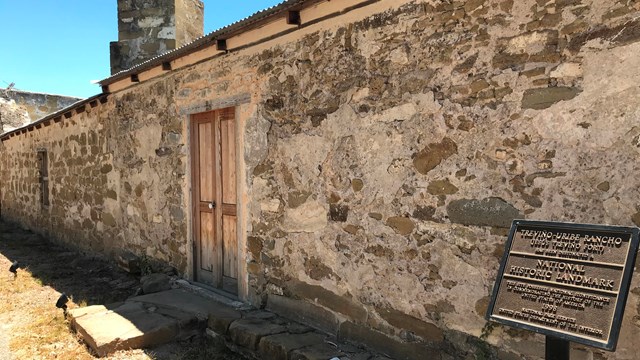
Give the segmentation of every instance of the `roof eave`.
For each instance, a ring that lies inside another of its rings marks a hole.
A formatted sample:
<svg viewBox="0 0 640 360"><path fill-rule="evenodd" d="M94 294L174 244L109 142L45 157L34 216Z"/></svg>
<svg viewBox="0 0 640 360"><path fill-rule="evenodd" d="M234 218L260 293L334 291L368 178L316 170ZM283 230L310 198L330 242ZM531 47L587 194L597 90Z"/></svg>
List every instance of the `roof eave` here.
<svg viewBox="0 0 640 360"><path fill-rule="evenodd" d="M107 98L108 94L98 94L91 97L76 102L66 107L44 117L40 119L15 129L2 134L0 134L0 141L4 141L9 138L13 135L16 135L24 131L29 131L35 128L39 125L44 124L53 120L59 117L66 116L67 118L66 114L78 109L83 108L83 111L86 106L94 101L101 101L101 102Z"/></svg>
<svg viewBox="0 0 640 360"><path fill-rule="evenodd" d="M160 65L166 62L174 60L209 46L215 46L217 39L225 39L248 30L254 27L267 22L287 11L311 5L325 0L288 0L279 4L256 13L246 18L212 32L184 46L154 58L128 69L115 74L98 82L99 85L104 87L131 76Z"/></svg>

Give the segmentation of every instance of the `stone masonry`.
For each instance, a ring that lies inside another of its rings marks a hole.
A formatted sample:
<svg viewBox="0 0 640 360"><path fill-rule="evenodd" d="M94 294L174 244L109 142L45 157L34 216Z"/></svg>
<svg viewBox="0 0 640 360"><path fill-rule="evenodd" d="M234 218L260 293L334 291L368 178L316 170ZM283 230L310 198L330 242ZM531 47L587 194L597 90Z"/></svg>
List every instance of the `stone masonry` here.
<svg viewBox="0 0 640 360"><path fill-rule="evenodd" d="M22 106L18 105L14 100L10 100L0 97L0 134L12 130L28 123L29 123L29 119L27 110Z"/></svg>
<svg viewBox="0 0 640 360"><path fill-rule="evenodd" d="M110 43L111 63L111 73L114 74L120 71L128 69L145 61L186 44L203 35L203 16L204 6L201 0L118 0L118 41Z"/></svg>
<svg viewBox="0 0 640 360"><path fill-rule="evenodd" d="M7 131L17 128L64 108L80 100L79 98L57 95L41 93L36 93L12 89L0 89L0 132Z"/></svg>
<svg viewBox="0 0 640 360"><path fill-rule="evenodd" d="M633 1L575 0L536 0L400 1L382 0L259 46L226 53L109 95L107 102L50 126L4 140L0 148L0 178L2 215L67 243L108 254L122 248L169 263L187 277L191 275L189 114L235 105L239 143L243 154L239 166L239 210L243 213L248 290L246 300L257 306L291 314L343 340L383 346L394 358L418 358L427 351L435 359L539 359L544 352L544 337L486 323L484 316L511 220L517 218L640 226L640 125L640 20L640 4ZM635 341L640 335L640 277L634 277L616 353L574 345L575 359L639 359ZM38 201L37 148L49 150L51 206L42 207Z"/></svg>

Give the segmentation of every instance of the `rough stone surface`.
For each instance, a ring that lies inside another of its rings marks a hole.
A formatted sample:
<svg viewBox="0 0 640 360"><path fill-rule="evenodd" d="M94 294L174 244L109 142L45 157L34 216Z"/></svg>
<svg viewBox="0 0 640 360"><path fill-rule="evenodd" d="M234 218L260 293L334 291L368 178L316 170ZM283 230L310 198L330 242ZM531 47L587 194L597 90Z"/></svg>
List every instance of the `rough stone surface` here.
<svg viewBox="0 0 640 360"><path fill-rule="evenodd" d="M288 290L296 297L299 297L311 302L325 307L354 321L364 323L367 318L367 310L348 296L343 295L339 295L324 288L322 286L314 285L298 281L290 281L287 285Z"/></svg>
<svg viewBox="0 0 640 360"><path fill-rule="evenodd" d="M433 143L428 145L413 158L413 163L417 171L422 174L426 174L432 170L444 160L457 153L457 146L455 142L449 138L444 138L440 143Z"/></svg>
<svg viewBox="0 0 640 360"><path fill-rule="evenodd" d="M341 324L339 335L339 339L343 341L359 343L365 343L375 350L387 355L394 359L403 360L433 359L437 360L441 359L442 352L437 348L433 348L424 344L416 343L405 343L364 326L355 324L347 321Z"/></svg>
<svg viewBox="0 0 640 360"><path fill-rule="evenodd" d="M305 202L305 203L293 209L287 209L286 215L286 219L284 223L285 229L290 232L314 232L320 230L326 226L327 222L327 210L320 204L316 202Z"/></svg>
<svg viewBox="0 0 640 360"><path fill-rule="evenodd" d="M538 110L547 108L560 101L569 100L580 94L580 90L575 88L559 87L550 87L552 88L529 89L524 92L522 102L522 108L538 109Z"/></svg>
<svg viewBox="0 0 640 360"><path fill-rule="evenodd" d="M297 334L293 335L289 334L280 334L263 337L260 341L258 351L262 358L267 359L290 359L290 353L294 350L314 345L323 344L325 337L317 333L306 333L304 334Z"/></svg>
<svg viewBox="0 0 640 360"><path fill-rule="evenodd" d="M119 0L118 5L118 41L112 42L110 46L111 58L111 70L112 74L128 69L152 58L187 44L203 35L204 30L203 23L203 3L199 0L141 0L125 1Z"/></svg>
<svg viewBox="0 0 640 360"><path fill-rule="evenodd" d="M513 219L522 217L517 209L500 198L487 198L482 200L470 199L465 199L455 200L449 203L447 207L447 212L451 222L469 225L504 227L510 227Z"/></svg>
<svg viewBox="0 0 640 360"><path fill-rule="evenodd" d="M543 339L497 327L489 329L475 306L490 293L512 217L532 219L623 225L639 224L640 154L639 102L640 96L640 38L637 3L614 1L517 1L499 0L447 2L401 0L376 2L339 16L244 49L224 53L110 94L106 102L55 124L4 140L0 146L0 197L3 217L87 250L111 254L120 249L170 264L187 277L192 275L189 114L231 106L237 110L240 239L253 239L246 255L248 300L261 307L271 294L300 299L287 285L293 279L322 288L359 306L368 314L362 326L411 345L412 332L385 321L375 309L391 309L442 329L450 359L472 358L477 353L496 355L500 351L527 359L538 358ZM630 294L616 354L586 350L586 357L628 360L637 358L635 341L640 335L637 291ZM37 149L49 150L51 206L41 207ZM431 185L444 179L457 188ZM319 301L315 305L344 317Z"/></svg>
<svg viewBox="0 0 640 360"><path fill-rule="evenodd" d="M209 309L208 318L208 327L214 331L218 334L225 334L229 327L232 322L241 318L241 314L237 311L223 306L218 306L213 308Z"/></svg>
<svg viewBox="0 0 640 360"><path fill-rule="evenodd" d="M377 312L381 317L391 325L397 328L400 328L411 332L428 342L433 342L437 343L444 340L444 335L442 330L433 324L424 322L416 318L392 309L379 309Z"/></svg>
<svg viewBox="0 0 640 360"><path fill-rule="evenodd" d="M339 320L334 313L312 303L302 300L297 300L286 297L271 294L268 298L267 309L289 319L303 323L328 333L337 334L339 324Z"/></svg>
<svg viewBox="0 0 640 360"><path fill-rule="evenodd" d="M42 93L37 93L13 89L0 89L0 124L4 124L5 127L4 131L8 131L39 119L45 116L67 107L80 100L80 98Z"/></svg>
<svg viewBox="0 0 640 360"><path fill-rule="evenodd" d="M335 347L325 343L321 344L314 345L300 349L295 350L291 353L290 360L323 360L332 359L335 357L340 357L345 354L343 353Z"/></svg>
<svg viewBox="0 0 640 360"><path fill-rule="evenodd" d="M387 219L386 224L390 227L396 232L401 235L406 235L411 234L415 226L414 222L410 218L394 216Z"/></svg>
<svg viewBox="0 0 640 360"><path fill-rule="evenodd" d="M135 274L139 274L141 270L140 267L140 258L134 254L128 251L120 251L115 257L117 263L120 268L130 273Z"/></svg>
<svg viewBox="0 0 640 360"><path fill-rule="evenodd" d="M244 319L233 322L229 328L229 335L233 342L239 345L252 350L257 350L261 339L266 336L283 333L286 331L286 327L282 325L273 323L266 320L256 319Z"/></svg>
<svg viewBox="0 0 640 360"><path fill-rule="evenodd" d="M166 274L158 273L152 273L154 274L147 275L141 278L141 282L142 288L144 294L151 294L171 289L170 278Z"/></svg>
<svg viewBox="0 0 640 360"><path fill-rule="evenodd" d="M105 356L118 350L142 348L165 343L176 339L179 335L180 324L189 323L191 319L191 315L184 313L178 314L178 318L166 316L157 312L152 308L145 307L143 303L126 303L120 306L107 309L100 305L69 312L73 328L77 331L84 341L100 356Z"/></svg>
<svg viewBox="0 0 640 360"><path fill-rule="evenodd" d="M0 134L20 127L30 122L27 111L24 107L17 104L14 100L10 100L0 97Z"/></svg>
<svg viewBox="0 0 640 360"><path fill-rule="evenodd" d="M221 305L217 299L210 299L191 292L180 289L174 289L157 293L133 297L128 301L139 302L154 305L158 307L184 311L193 314L201 319L207 319L210 314L219 314L218 310ZM222 315L231 317L238 314L232 311L228 312L224 311ZM225 305L228 307L231 305Z"/></svg>

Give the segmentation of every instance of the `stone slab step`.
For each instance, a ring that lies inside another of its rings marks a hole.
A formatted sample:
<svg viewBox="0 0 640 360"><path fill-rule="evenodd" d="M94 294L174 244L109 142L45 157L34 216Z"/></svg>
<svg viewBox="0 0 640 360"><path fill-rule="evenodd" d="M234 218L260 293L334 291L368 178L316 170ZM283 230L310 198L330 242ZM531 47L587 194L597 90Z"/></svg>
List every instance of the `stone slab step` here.
<svg viewBox="0 0 640 360"><path fill-rule="evenodd" d="M199 331L202 332L207 323L198 319L195 314L171 308L164 308L151 304L141 302L129 301L124 303L108 306L98 305L69 310L68 314L72 327L89 346L101 357L120 350L144 348L186 338Z"/></svg>
<svg viewBox="0 0 640 360"><path fill-rule="evenodd" d="M189 313L201 319L206 320L210 313L220 312L223 309L229 309L232 313L234 310L217 302L194 293L180 289L174 289L165 291L134 297L126 301L135 302L155 305L161 308L174 309Z"/></svg>

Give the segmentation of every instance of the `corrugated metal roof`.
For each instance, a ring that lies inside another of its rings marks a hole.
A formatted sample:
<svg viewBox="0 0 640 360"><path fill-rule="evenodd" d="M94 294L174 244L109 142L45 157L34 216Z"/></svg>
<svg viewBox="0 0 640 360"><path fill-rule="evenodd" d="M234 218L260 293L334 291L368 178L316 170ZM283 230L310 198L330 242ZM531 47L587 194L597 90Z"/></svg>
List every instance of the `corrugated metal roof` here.
<svg viewBox="0 0 640 360"><path fill-rule="evenodd" d="M197 39L190 43L166 53L150 59L131 68L117 73L99 82L100 86L105 86L132 75L156 66L160 65L164 62L172 60L191 53L208 46L215 45L216 40L237 32L241 32L256 24L273 16L279 15L283 12L312 3L323 1L324 0L286 0L276 5L257 12L250 16L211 32Z"/></svg>

